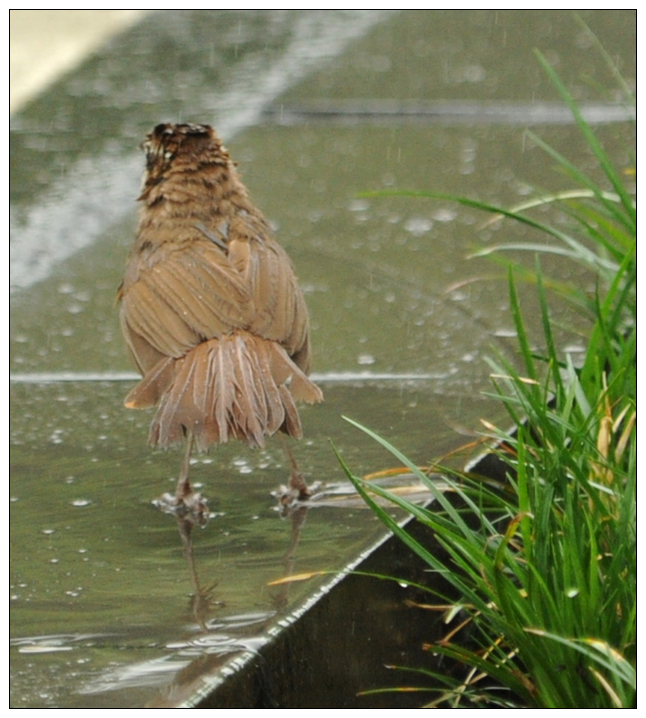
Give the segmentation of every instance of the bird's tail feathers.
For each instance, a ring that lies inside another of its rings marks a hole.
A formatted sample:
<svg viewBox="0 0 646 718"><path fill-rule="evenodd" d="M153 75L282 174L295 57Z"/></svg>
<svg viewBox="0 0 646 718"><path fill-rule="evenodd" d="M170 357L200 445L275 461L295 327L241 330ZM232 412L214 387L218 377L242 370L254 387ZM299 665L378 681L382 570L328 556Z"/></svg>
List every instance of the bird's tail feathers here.
<svg viewBox="0 0 646 718"><path fill-rule="evenodd" d="M198 449L206 450L210 444L227 442L230 438L243 440L251 446L263 446L265 437L270 436L280 429L294 438L302 437L300 418L294 400L316 403L324 399L321 390L298 368L278 343L241 331L200 344L180 359L164 358L145 376L126 398L126 407L141 408L159 403L159 408L151 426L150 443L165 447L181 439L189 432L195 437Z"/></svg>

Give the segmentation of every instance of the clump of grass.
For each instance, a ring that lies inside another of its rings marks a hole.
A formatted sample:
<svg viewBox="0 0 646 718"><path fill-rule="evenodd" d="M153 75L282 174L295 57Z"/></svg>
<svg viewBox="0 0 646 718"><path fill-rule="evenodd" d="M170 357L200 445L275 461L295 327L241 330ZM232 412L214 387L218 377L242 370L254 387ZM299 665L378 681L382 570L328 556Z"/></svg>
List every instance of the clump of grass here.
<svg viewBox="0 0 646 718"><path fill-rule="evenodd" d="M339 456L347 476L381 520L450 584L458 599L441 594L444 610L472 626L468 645L453 641L454 630L427 649L454 660L463 673L433 674L442 687L431 705L497 704L503 706L577 708L632 707L636 693L636 225L635 204L565 87L540 53L537 57L569 106L610 187L600 188L563 156L534 137L576 184L576 191L542 201L565 203L572 224L568 230L537 222L526 213L533 203L509 211L461 198L452 199L534 226L556 241L551 247L525 247L534 252L556 252L594 270L598 279L595 297L585 297L572 287L569 297L592 316L593 322L583 366L576 368L569 357L561 358L552 332L545 281L538 258L533 269L541 311L546 354L538 358L532 351L517 295L513 266L509 262L508 283L522 371L501 357L491 362L495 394L504 404L516 428L509 432L486 423L490 438L497 440L501 457L509 466L507 490L499 491L475 477L447 473L448 494L385 439L347 419L387 449L426 485L436 499L431 508L419 507L355 476ZM444 558L433 553L403 530L373 498L375 494L402 508L431 528L446 552Z"/></svg>

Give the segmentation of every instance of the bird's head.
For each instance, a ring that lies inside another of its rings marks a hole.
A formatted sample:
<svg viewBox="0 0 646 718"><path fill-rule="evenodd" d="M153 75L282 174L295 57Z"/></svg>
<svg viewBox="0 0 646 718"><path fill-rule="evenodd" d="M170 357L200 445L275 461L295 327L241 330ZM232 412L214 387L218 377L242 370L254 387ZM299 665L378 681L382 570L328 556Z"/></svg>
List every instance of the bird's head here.
<svg viewBox="0 0 646 718"><path fill-rule="evenodd" d="M141 147L146 154L146 172L144 178L145 186L157 185L171 167L183 163L198 163L205 161L226 164L229 160L229 155L211 126L191 123L174 124L163 123L156 126L147 136Z"/></svg>

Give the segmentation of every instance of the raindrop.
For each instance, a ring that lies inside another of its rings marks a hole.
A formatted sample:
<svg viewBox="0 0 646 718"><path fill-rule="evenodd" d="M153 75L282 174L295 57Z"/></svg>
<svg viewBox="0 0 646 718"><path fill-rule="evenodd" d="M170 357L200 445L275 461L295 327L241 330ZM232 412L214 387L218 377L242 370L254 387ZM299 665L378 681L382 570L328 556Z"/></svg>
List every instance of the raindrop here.
<svg viewBox="0 0 646 718"><path fill-rule="evenodd" d="M474 83L482 81L486 76L486 71L482 66L478 65L472 65L465 68L463 75L465 81Z"/></svg>

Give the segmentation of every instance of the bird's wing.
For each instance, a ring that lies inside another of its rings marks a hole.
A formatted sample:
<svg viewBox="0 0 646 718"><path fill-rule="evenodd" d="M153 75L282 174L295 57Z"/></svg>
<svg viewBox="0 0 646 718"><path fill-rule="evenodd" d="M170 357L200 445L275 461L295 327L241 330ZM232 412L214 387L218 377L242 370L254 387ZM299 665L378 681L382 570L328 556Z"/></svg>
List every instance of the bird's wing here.
<svg viewBox="0 0 646 718"><path fill-rule="evenodd" d="M249 241L231 241L229 245L229 254L233 263L240 267L252 295L253 312L247 329L258 336L273 340L282 345L292 357L302 355L300 360L296 362L306 373L309 368L309 324L308 313L302 293L295 276L290 259L284 249L276 241L256 239Z"/></svg>
<svg viewBox="0 0 646 718"><path fill-rule="evenodd" d="M204 226L195 227L196 233L180 244L163 244L132 257L121 294L121 322L131 354L142 371L148 371L162 356L178 358L205 340L221 336L237 329L245 329L258 336L278 342L305 373L309 370L309 330L307 309L288 256L279 244L248 222L233 221L223 234L220 226L217 231L227 241L226 245Z"/></svg>
<svg viewBox="0 0 646 718"><path fill-rule="evenodd" d="M252 300L251 294L244 278L232 264L224 251L212 242L197 240L169 248L162 245L149 255L132 258L128 274L131 279L125 282L121 294L121 320L130 349L142 370L151 368L147 353L178 358L204 340L216 337L247 325ZM153 353L141 348L147 344Z"/></svg>

